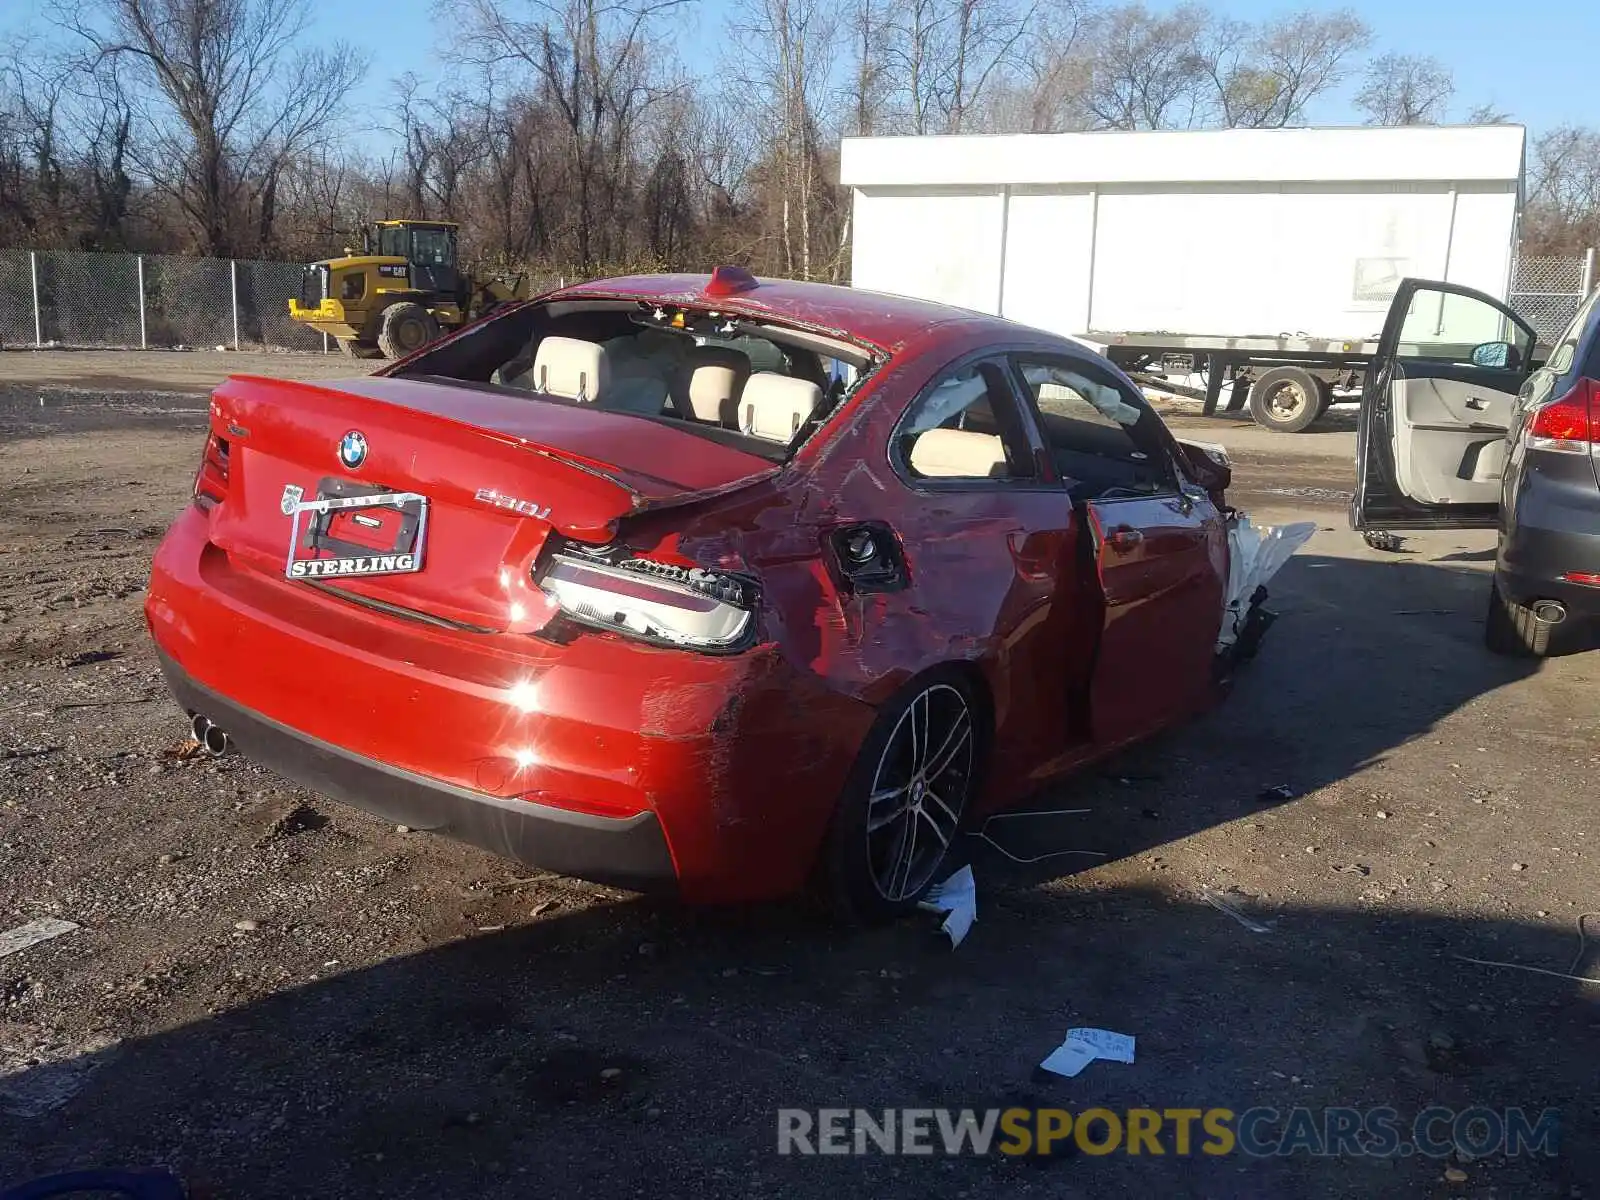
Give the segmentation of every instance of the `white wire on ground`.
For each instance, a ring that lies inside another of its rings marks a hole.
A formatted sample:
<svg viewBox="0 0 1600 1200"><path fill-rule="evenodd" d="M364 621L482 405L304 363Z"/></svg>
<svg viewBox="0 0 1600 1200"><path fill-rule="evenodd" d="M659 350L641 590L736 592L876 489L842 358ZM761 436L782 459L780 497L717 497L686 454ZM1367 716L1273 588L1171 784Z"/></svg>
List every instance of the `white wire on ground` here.
<svg viewBox="0 0 1600 1200"><path fill-rule="evenodd" d="M1568 972L1563 972L1516 963L1496 960L1485 960L1462 955L1454 955L1458 960L1478 965L1512 969L1574 981L1593 986L1600 986L1600 978L1579 975L1574 973L1582 961L1586 950L1588 938L1585 922L1592 917L1600 917L1600 912L1584 912L1577 917L1576 924L1579 937L1579 947Z"/></svg>

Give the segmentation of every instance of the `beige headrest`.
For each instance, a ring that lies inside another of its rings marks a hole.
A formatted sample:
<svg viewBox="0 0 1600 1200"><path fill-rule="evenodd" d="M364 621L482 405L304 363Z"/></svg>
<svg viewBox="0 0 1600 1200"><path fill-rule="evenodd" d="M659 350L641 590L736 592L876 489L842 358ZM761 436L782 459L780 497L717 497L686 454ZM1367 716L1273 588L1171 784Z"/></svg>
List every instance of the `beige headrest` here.
<svg viewBox="0 0 1600 1200"><path fill-rule="evenodd" d="M551 335L541 339L528 383L536 390L551 395L591 403L604 394L610 381L607 357L602 346L591 341Z"/></svg>
<svg viewBox="0 0 1600 1200"><path fill-rule="evenodd" d="M935 427L916 436L909 458L910 466L918 475L936 478L1002 478L1009 475L1002 439L997 435Z"/></svg>
<svg viewBox="0 0 1600 1200"><path fill-rule="evenodd" d="M745 385L738 407L741 431L771 441L788 443L817 407L822 399L821 388L809 381L768 372L751 375Z"/></svg>
<svg viewBox="0 0 1600 1200"><path fill-rule="evenodd" d="M734 426L738 424L738 403L751 371L748 355L726 347L700 346L690 352L687 362L688 376L688 398L693 415L697 420Z"/></svg>

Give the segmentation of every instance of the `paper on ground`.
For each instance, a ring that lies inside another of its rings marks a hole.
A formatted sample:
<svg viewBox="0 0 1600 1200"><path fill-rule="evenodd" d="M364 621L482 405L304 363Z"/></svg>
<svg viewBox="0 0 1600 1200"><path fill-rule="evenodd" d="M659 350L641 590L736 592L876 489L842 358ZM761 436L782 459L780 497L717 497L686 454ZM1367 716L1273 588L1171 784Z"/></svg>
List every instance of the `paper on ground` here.
<svg viewBox="0 0 1600 1200"><path fill-rule="evenodd" d="M1041 1064L1042 1068L1053 1073L1067 1077L1074 1077L1087 1065L1097 1057L1093 1048L1084 1043L1069 1039L1051 1053Z"/></svg>
<svg viewBox="0 0 1600 1200"><path fill-rule="evenodd" d="M1255 527L1245 515L1230 522L1228 534L1230 555L1228 587L1224 597L1224 613L1217 643L1219 649L1232 645L1236 640L1249 610L1251 597L1257 588L1271 579L1297 550L1311 538L1317 528L1315 522L1299 522L1282 526Z"/></svg>
<svg viewBox="0 0 1600 1200"><path fill-rule="evenodd" d="M919 907L925 910L948 914L940 929L950 937L953 948L959 946L976 919L976 904L975 881L970 865L963 867L948 878L929 890Z"/></svg>
<svg viewBox="0 0 1600 1200"><path fill-rule="evenodd" d="M1135 1058L1135 1037L1101 1029L1080 1027L1069 1029L1066 1039L1040 1064L1043 1069L1068 1077L1074 1077L1086 1066L1097 1058L1128 1064L1133 1063Z"/></svg>
<svg viewBox="0 0 1600 1200"><path fill-rule="evenodd" d="M1096 1028L1073 1028L1068 1030L1067 1040L1081 1042L1094 1049L1096 1057L1125 1064L1132 1064L1135 1059L1135 1037Z"/></svg>
<svg viewBox="0 0 1600 1200"><path fill-rule="evenodd" d="M77 930L79 926L75 923L49 918L42 918L0 933L0 958L18 952L40 942Z"/></svg>

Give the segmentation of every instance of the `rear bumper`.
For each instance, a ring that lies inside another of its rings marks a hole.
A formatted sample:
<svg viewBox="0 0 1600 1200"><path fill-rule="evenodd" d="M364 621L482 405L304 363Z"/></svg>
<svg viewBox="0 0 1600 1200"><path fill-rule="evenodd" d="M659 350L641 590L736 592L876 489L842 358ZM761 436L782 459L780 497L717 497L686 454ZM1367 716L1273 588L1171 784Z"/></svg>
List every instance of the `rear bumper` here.
<svg viewBox="0 0 1600 1200"><path fill-rule="evenodd" d="M1590 487L1554 486L1526 473L1515 495L1514 505L1506 512L1496 563L1501 587L1509 599L1524 605L1541 600L1560 600L1567 608L1571 619L1600 621L1600 587L1574 583L1562 578L1569 573L1600 574L1600 491Z"/></svg>
<svg viewBox="0 0 1600 1200"><path fill-rule="evenodd" d="M676 891L677 873L659 822L652 811L612 819L521 800L509 800L451 785L369 759L300 732L239 705L201 685L158 648L160 666L171 693L188 714L201 713L227 733L237 750L278 774L330 798L398 824L449 836L533 867L643 892Z"/></svg>
<svg viewBox="0 0 1600 1200"><path fill-rule="evenodd" d="M324 794L399 823L436 830L538 867L649 891L672 885L690 902L732 902L779 897L804 885L851 766L876 712L868 705L835 692L768 646L721 658L659 648L598 634L580 634L559 645L524 634L487 634L445 629L367 608L234 562L210 540L212 515L192 507L178 517L154 557L145 614L175 695L232 735L244 753Z"/></svg>

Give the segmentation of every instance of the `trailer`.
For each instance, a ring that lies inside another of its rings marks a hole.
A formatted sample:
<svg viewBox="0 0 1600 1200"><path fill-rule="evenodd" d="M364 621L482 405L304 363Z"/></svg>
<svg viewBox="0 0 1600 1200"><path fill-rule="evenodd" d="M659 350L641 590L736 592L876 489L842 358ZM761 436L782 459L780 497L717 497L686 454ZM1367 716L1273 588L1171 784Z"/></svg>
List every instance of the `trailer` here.
<svg viewBox="0 0 1600 1200"><path fill-rule="evenodd" d="M844 138L841 149L841 184L852 189L852 285L925 298L1010 318L1088 342L1146 383L1202 399L1207 412L1248 407L1258 424L1292 433L1308 428L1330 404L1356 397L1399 280L1413 275L1449 281L1504 299L1509 285L1523 197L1524 128L1481 126Z"/></svg>

